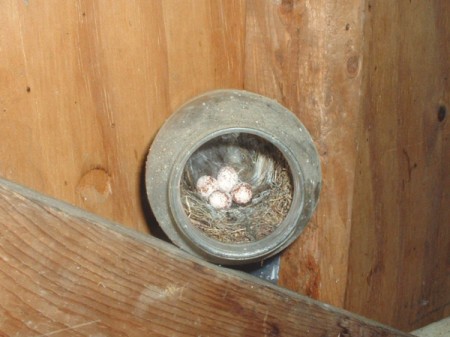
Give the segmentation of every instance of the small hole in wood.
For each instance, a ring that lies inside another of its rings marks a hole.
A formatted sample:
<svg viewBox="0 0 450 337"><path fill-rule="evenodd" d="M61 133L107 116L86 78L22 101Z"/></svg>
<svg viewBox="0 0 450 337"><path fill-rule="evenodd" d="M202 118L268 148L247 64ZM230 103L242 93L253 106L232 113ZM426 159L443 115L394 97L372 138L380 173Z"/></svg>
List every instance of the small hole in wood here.
<svg viewBox="0 0 450 337"><path fill-rule="evenodd" d="M446 106L442 105L441 105L438 110L437 117L439 122L443 122L446 116L447 110Z"/></svg>

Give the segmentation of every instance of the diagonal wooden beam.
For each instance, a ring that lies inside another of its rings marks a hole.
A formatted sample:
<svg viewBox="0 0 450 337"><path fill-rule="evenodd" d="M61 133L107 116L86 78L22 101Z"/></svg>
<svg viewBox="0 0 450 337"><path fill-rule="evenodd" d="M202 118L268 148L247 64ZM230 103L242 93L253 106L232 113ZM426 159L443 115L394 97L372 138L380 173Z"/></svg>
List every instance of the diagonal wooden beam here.
<svg viewBox="0 0 450 337"><path fill-rule="evenodd" d="M409 335L275 286L242 273L221 268L192 257L168 244L110 222L7 181L0 179L0 336L261 336L405 336Z"/></svg>

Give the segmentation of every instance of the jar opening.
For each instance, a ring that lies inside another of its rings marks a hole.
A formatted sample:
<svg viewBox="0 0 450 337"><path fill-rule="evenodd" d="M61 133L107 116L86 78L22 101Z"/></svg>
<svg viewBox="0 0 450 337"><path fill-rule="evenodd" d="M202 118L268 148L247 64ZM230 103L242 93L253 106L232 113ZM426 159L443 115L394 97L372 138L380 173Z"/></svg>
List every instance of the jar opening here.
<svg viewBox="0 0 450 337"><path fill-rule="evenodd" d="M276 146L264 138L254 134L242 132L232 132L214 137L199 147L188 159L184 167L180 181L180 200L185 214L192 226L211 239L227 244L240 244L258 241L272 234L285 219L290 210L294 194L294 187L292 173L288 163L283 154Z"/></svg>

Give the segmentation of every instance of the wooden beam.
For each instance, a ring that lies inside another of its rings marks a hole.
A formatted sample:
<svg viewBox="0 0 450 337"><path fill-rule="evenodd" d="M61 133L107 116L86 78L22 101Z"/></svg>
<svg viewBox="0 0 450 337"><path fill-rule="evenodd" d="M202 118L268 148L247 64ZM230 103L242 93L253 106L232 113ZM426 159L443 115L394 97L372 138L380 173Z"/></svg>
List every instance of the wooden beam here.
<svg viewBox="0 0 450 337"><path fill-rule="evenodd" d="M323 177L323 184L319 203L316 214L299 239L283 253L280 272L280 284L298 292L340 307L344 305L347 277L348 248L350 244L355 162L357 150L356 135L361 114L360 99L363 29L362 0L330 1L326 0L306 1L298 0L281 2L249 0L247 4L247 17L245 79L244 88L274 98L294 112L309 130L317 146L321 158Z"/></svg>
<svg viewBox="0 0 450 337"><path fill-rule="evenodd" d="M334 1L316 0L268 1L248 0L246 10L245 88L276 99L292 110L311 132L321 155L323 186L316 214L299 239L282 254L279 283L293 290L358 313L404 330L411 330L450 315L450 279L449 275L450 219L450 132L449 123L450 87L448 76L450 72L450 2L445 0L421 1L378 1L356 0Z"/></svg>
<svg viewBox="0 0 450 337"><path fill-rule="evenodd" d="M359 147L355 170L355 183L352 213L352 234L350 247L348 281L345 308L404 330L410 331L450 315L450 146L450 128L448 112L450 105L450 83L448 79L450 71L450 2L445 0L427 2L385 1L368 1L366 8L365 36L369 37L364 46L364 82L362 86L362 110L364 114L358 136Z"/></svg>
<svg viewBox="0 0 450 337"><path fill-rule="evenodd" d="M208 264L156 239L109 222L68 205L41 195L4 180L0 181L0 336L192 336L303 336L409 336L406 334L275 286L247 275Z"/></svg>

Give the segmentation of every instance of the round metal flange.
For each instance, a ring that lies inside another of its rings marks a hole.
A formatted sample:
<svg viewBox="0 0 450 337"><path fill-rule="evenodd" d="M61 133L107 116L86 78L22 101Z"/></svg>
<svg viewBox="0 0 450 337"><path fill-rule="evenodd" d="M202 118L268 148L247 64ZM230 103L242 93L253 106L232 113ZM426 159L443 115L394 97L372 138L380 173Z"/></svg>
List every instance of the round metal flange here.
<svg viewBox="0 0 450 337"><path fill-rule="evenodd" d="M294 114L276 102L265 97L245 91L233 90L219 90L206 93L191 100L176 111L165 123L155 138L148 155L145 175L148 198L153 212L162 229L175 244L186 251L215 263L224 264L243 264L265 259L276 254L285 248L299 236L311 217L318 201L321 184L321 172L319 158L310 134ZM282 154L290 168L293 186L293 199L288 213L282 222L272 233L257 241L242 243L224 243L207 236L192 225L181 204L180 183L185 165L191 156L204 144L216 138L235 133L254 135L275 146Z"/></svg>

